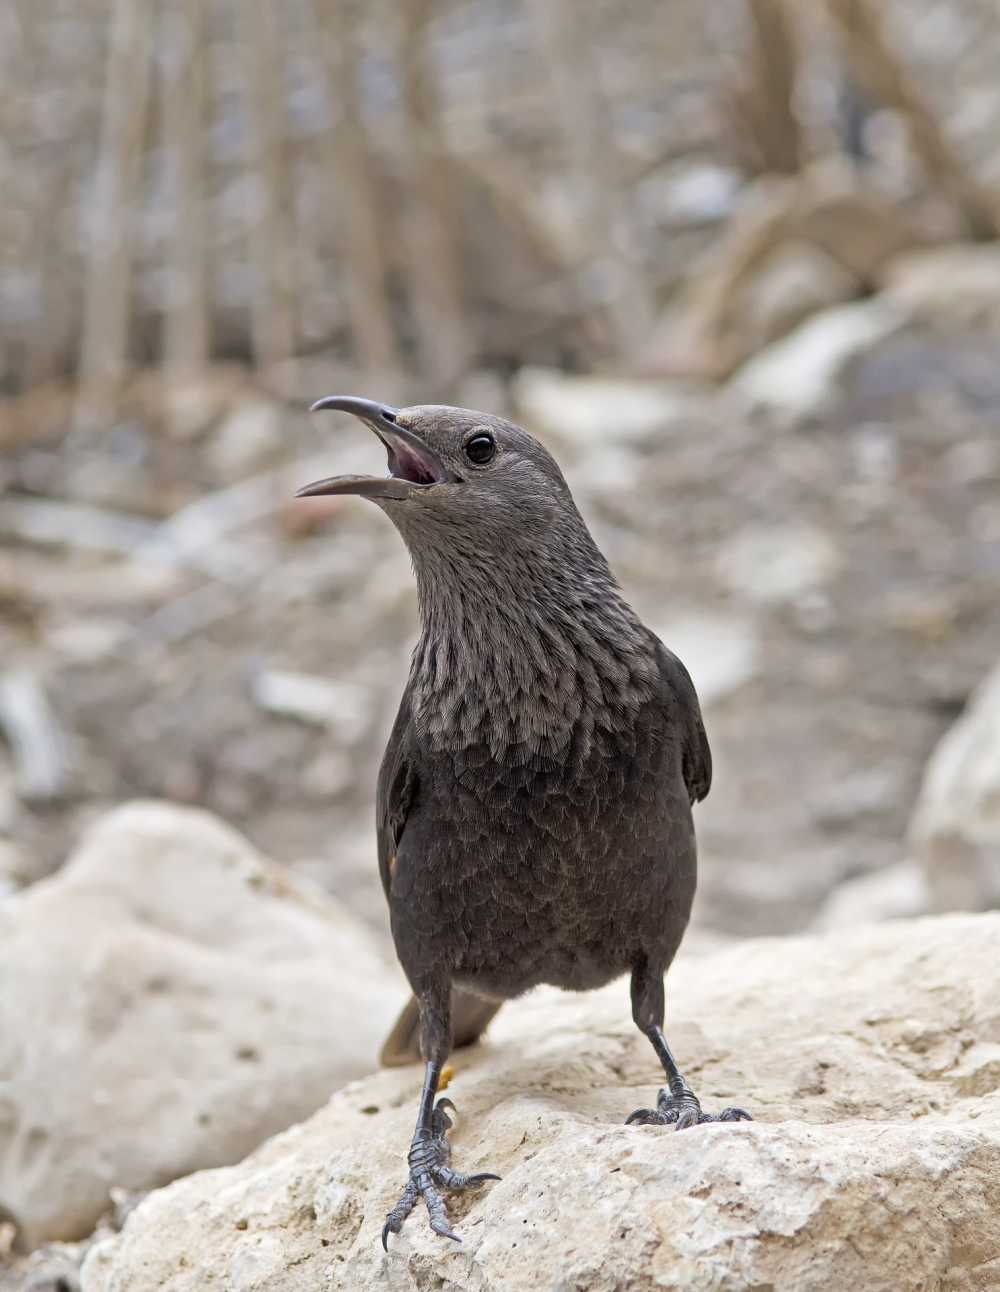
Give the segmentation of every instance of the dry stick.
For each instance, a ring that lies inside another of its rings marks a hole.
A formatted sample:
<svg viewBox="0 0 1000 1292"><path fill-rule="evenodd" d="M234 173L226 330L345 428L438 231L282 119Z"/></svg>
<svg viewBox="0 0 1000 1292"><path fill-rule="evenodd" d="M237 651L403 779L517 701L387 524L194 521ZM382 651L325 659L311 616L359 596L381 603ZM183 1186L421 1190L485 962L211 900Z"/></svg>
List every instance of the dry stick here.
<svg viewBox="0 0 1000 1292"><path fill-rule="evenodd" d="M896 255L925 241L904 210L876 192L845 186L837 176L827 174L817 165L792 178L772 179L762 191L757 202L736 214L715 250L711 267L692 280L679 325L671 339L675 353L697 354L700 374L720 380L749 355L746 330L740 323L739 307L744 292L771 255L783 244L803 243L819 247L864 285L875 282L884 264Z"/></svg>
<svg viewBox="0 0 1000 1292"><path fill-rule="evenodd" d="M148 102L150 73L150 0L115 0L110 32L93 223L90 230L81 349L81 406L85 412L99 410L109 396L113 396L129 366L128 331L133 213L138 194Z"/></svg>
<svg viewBox="0 0 1000 1292"><path fill-rule="evenodd" d="M256 363L267 373L291 359L295 347L293 261L293 228L287 205L289 189L284 142L284 117L283 52L279 43L274 0L241 0L238 9L242 26L241 44L244 58L244 86L251 140L250 166L255 208L251 215L249 233L250 257L254 280L251 308L251 340Z"/></svg>
<svg viewBox="0 0 1000 1292"><path fill-rule="evenodd" d="M537 266L533 288L521 283L513 290L503 291L503 284L497 284L496 298L517 314L517 334L510 339L512 344L523 343L544 334L564 331L567 326L576 327L580 348L596 364L606 347L606 330L595 316L592 302L585 300L580 288L580 266L560 227L547 215L525 175L499 153L452 153L452 162L463 183L484 193L499 216ZM525 314L534 315L532 323L526 325Z"/></svg>
<svg viewBox="0 0 1000 1292"><path fill-rule="evenodd" d="M938 183L960 209L974 237L988 239L1000 236L1000 194L979 183L946 137L922 98L912 78L889 47L874 8L863 0L826 0L827 7L843 36L846 56L855 75L873 99L902 113L909 123L912 144L922 160L930 178Z"/></svg>
<svg viewBox="0 0 1000 1292"><path fill-rule="evenodd" d="M740 160L747 170L755 174L796 174L805 157L800 127L792 106L797 74L798 48L792 19L784 0L747 0L750 38L749 47L734 69L734 81L724 89L724 109Z"/></svg>
<svg viewBox="0 0 1000 1292"><path fill-rule="evenodd" d="M554 115L568 162L574 201L585 239L581 259L597 267L600 291L593 304L605 306L614 334L614 350L627 357L639 349L654 319L655 307L646 277L632 257L618 226L623 223L622 191L623 165L610 129L608 105L601 93L594 35L588 24L589 7L570 0L538 0L531 10L538 23L552 91Z"/></svg>
<svg viewBox="0 0 1000 1292"><path fill-rule="evenodd" d="M34 278L36 292L30 319L19 319L17 331L23 355L19 371L8 372L25 389L56 377L59 329L55 318L64 312L54 299L57 283L64 289L65 274L55 274L53 262L59 222L53 214L65 208L70 189L68 167L56 165L50 141L45 139L45 129L38 129L37 97L44 92L47 52L43 17L37 5L15 0L11 12L16 15L13 66L17 81L7 87L0 104L0 130L11 145L30 148L33 158L45 157L45 163L22 166L28 210L8 248L9 263L17 263Z"/></svg>
<svg viewBox="0 0 1000 1292"><path fill-rule="evenodd" d="M172 224L168 252L169 292L164 323L164 362L169 376L198 374L206 368L209 356L209 331L206 268L205 204L203 198L203 146L205 83L204 51L205 35L205 0L166 0L162 14L164 55L161 87L164 136L169 159L176 216Z"/></svg>
<svg viewBox="0 0 1000 1292"><path fill-rule="evenodd" d="M384 185L379 185L371 138L365 122L359 74L361 51L357 35L360 7L345 0L313 0L313 17L318 30L329 94L336 102L336 120L326 133L327 167L331 192L330 207L336 222L341 271L346 281L348 310L354 353L362 366L371 371L392 371L400 364L388 292L383 240Z"/></svg>
<svg viewBox="0 0 1000 1292"><path fill-rule="evenodd" d="M408 277L421 371L436 398L443 398L468 368L472 352L463 296L460 212L456 206L458 192L444 134L429 47L428 28L433 9L432 0L404 0L399 9L402 25L400 60L405 137L404 154L408 172L405 179L409 195L408 210L403 213Z"/></svg>

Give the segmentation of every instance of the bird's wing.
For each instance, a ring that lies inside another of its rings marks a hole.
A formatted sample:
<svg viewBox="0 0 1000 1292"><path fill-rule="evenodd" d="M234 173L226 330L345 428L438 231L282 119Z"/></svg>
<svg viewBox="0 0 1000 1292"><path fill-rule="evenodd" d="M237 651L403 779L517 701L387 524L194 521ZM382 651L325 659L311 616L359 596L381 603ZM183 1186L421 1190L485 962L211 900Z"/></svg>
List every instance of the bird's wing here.
<svg viewBox="0 0 1000 1292"><path fill-rule="evenodd" d="M697 694L691 677L681 660L657 640L657 657L673 720L678 725L681 734L682 774L692 803L704 799L709 792L712 778L712 756L702 718Z"/></svg>
<svg viewBox="0 0 1000 1292"><path fill-rule="evenodd" d="M385 895L389 896L393 866L410 810L416 799L419 781L411 749L412 721L408 688L403 697L384 755L378 779L376 798L376 819L379 871Z"/></svg>

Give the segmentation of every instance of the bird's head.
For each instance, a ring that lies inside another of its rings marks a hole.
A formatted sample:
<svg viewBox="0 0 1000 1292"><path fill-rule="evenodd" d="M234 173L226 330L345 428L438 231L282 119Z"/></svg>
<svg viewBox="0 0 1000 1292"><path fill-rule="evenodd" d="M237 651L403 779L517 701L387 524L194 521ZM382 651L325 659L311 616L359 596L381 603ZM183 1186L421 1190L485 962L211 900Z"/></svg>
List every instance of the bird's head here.
<svg viewBox="0 0 1000 1292"><path fill-rule="evenodd" d="M311 409L344 411L360 419L379 437L388 454L388 474L384 477L348 475L323 479L298 490L297 497L351 494L371 499L386 511L412 547L437 532L453 535L458 529L481 542L510 544L514 534L540 530L568 512L575 513L570 493L558 466L544 447L530 434L504 419L472 410L436 405L397 408L361 398L333 396L319 400Z"/></svg>

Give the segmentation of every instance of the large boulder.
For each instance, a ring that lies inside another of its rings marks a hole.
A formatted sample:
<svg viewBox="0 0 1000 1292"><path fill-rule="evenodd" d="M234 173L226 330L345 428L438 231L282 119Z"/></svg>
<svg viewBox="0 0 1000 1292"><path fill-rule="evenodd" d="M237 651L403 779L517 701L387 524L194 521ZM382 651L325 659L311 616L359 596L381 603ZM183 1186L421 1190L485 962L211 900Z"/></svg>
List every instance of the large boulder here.
<svg viewBox="0 0 1000 1292"><path fill-rule="evenodd" d="M965 712L943 737L929 761L910 830L913 852L923 871L931 908L939 911L980 910L1000 906L1000 665L978 687Z"/></svg>
<svg viewBox="0 0 1000 1292"><path fill-rule="evenodd" d="M0 1204L17 1218L22 1245L87 1234L107 1207L110 1188L147 1189L199 1168L237 1161L269 1136L312 1113L337 1088L375 1066L377 1050L404 996L401 977L383 958L368 932L325 896L299 887L284 870L263 860L242 837L205 812L140 802L103 818L60 874L0 903Z"/></svg>
<svg viewBox="0 0 1000 1292"><path fill-rule="evenodd" d="M450 1202L462 1246L433 1236L419 1207L385 1255L378 1241L382 1220L400 1191L421 1076L418 1067L390 1071L348 1086L312 1119L274 1139L239 1166L199 1174L151 1194L129 1217L121 1234L94 1244L83 1268L83 1292L289 1292L535 1289L794 1289L799 1292L855 1287L875 1292L986 1287L1000 1250L1000 1084L1000 914L935 918L859 929L827 939L756 940L680 960L668 978L668 1033L684 1069L710 1109L735 1101L753 1109L755 1123L707 1125L678 1134L666 1128L622 1125L626 1113L654 1099L659 1074L652 1050L630 1023L625 983L580 998L543 991L502 1010L485 1044L458 1059L450 1091L462 1116L453 1135L455 1164L466 1171L497 1170L504 1178Z"/></svg>

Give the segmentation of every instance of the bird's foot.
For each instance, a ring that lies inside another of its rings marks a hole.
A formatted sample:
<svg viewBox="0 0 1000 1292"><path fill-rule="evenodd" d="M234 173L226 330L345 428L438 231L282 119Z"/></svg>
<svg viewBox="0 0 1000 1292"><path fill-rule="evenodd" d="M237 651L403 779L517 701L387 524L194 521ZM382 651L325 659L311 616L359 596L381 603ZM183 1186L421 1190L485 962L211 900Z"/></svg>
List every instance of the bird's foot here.
<svg viewBox="0 0 1000 1292"><path fill-rule="evenodd" d="M704 1112L696 1096L690 1090L679 1096L672 1095L662 1088L658 1094L656 1109L636 1109L626 1120L626 1124L653 1125L663 1125L672 1124L677 1131L696 1125L711 1122L749 1121L753 1119L749 1113L739 1107L729 1107L716 1114Z"/></svg>
<svg viewBox="0 0 1000 1292"><path fill-rule="evenodd" d="M450 1165L451 1147L446 1134L453 1124L445 1109L455 1107L450 1098L439 1099L432 1115L430 1132L419 1132L415 1135L408 1154L409 1179L398 1202L388 1214L382 1232L382 1245L386 1251L389 1233L397 1234L422 1196L428 1211L430 1227L439 1235L458 1241L462 1240L451 1229L441 1189L461 1191L489 1180L500 1180L500 1176L490 1173L467 1175L453 1170Z"/></svg>

